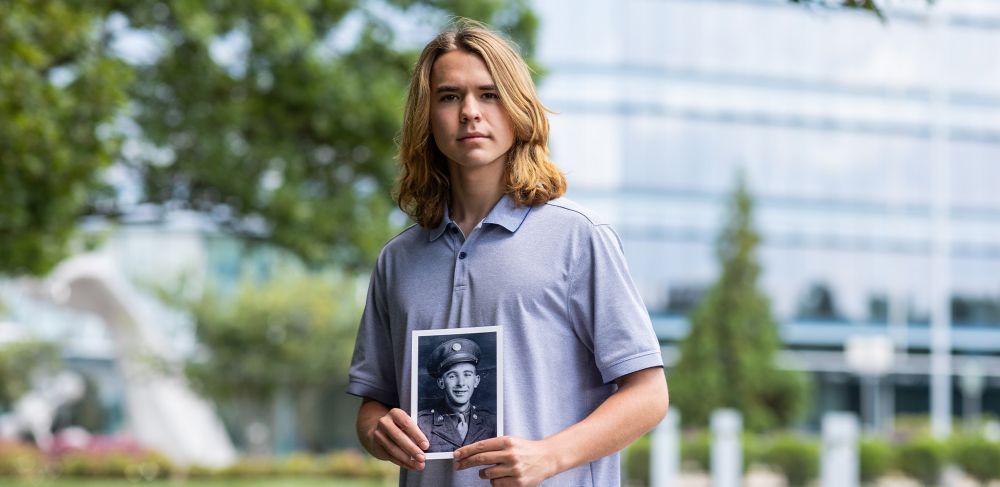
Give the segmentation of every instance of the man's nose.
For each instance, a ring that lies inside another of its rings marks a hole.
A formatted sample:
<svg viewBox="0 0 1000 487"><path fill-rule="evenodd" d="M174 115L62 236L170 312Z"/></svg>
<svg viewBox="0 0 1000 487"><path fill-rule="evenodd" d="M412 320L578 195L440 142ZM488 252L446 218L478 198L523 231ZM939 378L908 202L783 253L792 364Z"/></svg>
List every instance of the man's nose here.
<svg viewBox="0 0 1000 487"><path fill-rule="evenodd" d="M479 104L474 96L467 96L463 102L461 115L462 119L462 122L473 121L477 121L482 117L479 108Z"/></svg>

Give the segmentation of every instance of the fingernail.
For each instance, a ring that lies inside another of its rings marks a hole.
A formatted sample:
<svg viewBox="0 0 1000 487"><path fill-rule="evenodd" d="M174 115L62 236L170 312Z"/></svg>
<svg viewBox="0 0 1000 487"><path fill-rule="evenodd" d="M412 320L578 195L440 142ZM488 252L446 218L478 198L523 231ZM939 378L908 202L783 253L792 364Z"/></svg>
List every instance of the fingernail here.
<svg viewBox="0 0 1000 487"><path fill-rule="evenodd" d="M421 448L423 449L427 449L429 447L429 443L425 441L421 443Z"/></svg>
<svg viewBox="0 0 1000 487"><path fill-rule="evenodd" d="M420 454L416 457L418 461L422 463L425 459L424 455L422 454Z"/></svg>

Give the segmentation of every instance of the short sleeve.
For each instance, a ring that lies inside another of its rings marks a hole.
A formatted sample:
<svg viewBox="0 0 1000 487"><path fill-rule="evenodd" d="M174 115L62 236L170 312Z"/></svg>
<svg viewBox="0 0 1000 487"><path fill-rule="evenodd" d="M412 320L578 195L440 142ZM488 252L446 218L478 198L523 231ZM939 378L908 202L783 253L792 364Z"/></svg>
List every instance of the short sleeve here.
<svg viewBox="0 0 1000 487"><path fill-rule="evenodd" d="M572 269L569 291L569 313L579 336L591 347L595 357L596 365L605 383L609 383L627 374L649 368L663 366L659 343L654 333L648 312L629 273L620 240L612 228L604 224L589 226L589 234L580 239Z"/></svg>
<svg viewBox="0 0 1000 487"><path fill-rule="evenodd" d="M382 268L383 261L381 258L372 273L366 302L359 328L349 373L349 380L346 392L361 397L373 399L391 407L398 407L399 401L396 379L393 349L391 344L390 327L385 299L386 293L384 275Z"/></svg>

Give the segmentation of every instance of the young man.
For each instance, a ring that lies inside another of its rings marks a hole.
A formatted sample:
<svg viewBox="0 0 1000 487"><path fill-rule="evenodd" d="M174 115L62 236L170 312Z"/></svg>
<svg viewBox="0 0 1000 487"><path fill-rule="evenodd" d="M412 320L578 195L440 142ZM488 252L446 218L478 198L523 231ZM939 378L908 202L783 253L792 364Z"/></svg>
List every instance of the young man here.
<svg viewBox="0 0 1000 487"><path fill-rule="evenodd" d="M475 23L463 22L433 39L422 52L411 80L400 142L401 173L397 203L418 222L387 243L377 260L355 348L347 392L364 398L357 420L358 439L373 456L401 465L400 486L524 485L613 486L620 484L618 451L655 426L666 412L668 400L659 347L643 304L631 280L617 234L599 218L562 197L566 180L547 156L548 122L524 61L505 40ZM411 337L413 330L501 325L504 329L505 365L503 435L457 448L454 460L424 460L430 444L414 420L400 406L410 404Z"/></svg>

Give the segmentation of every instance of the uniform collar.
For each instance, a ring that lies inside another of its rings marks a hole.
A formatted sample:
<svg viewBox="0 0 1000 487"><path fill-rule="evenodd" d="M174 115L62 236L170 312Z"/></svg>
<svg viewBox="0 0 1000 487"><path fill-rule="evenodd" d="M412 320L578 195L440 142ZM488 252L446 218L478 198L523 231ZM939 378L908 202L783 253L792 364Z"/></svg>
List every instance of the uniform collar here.
<svg viewBox="0 0 1000 487"><path fill-rule="evenodd" d="M495 224L503 227L512 233L516 232L526 217L531 207L527 205L517 206L515 201L508 194L504 194L503 196L483 220L483 224ZM450 226L458 226L451 220L448 206L446 204L441 223L429 232L429 241L433 241L440 237Z"/></svg>

